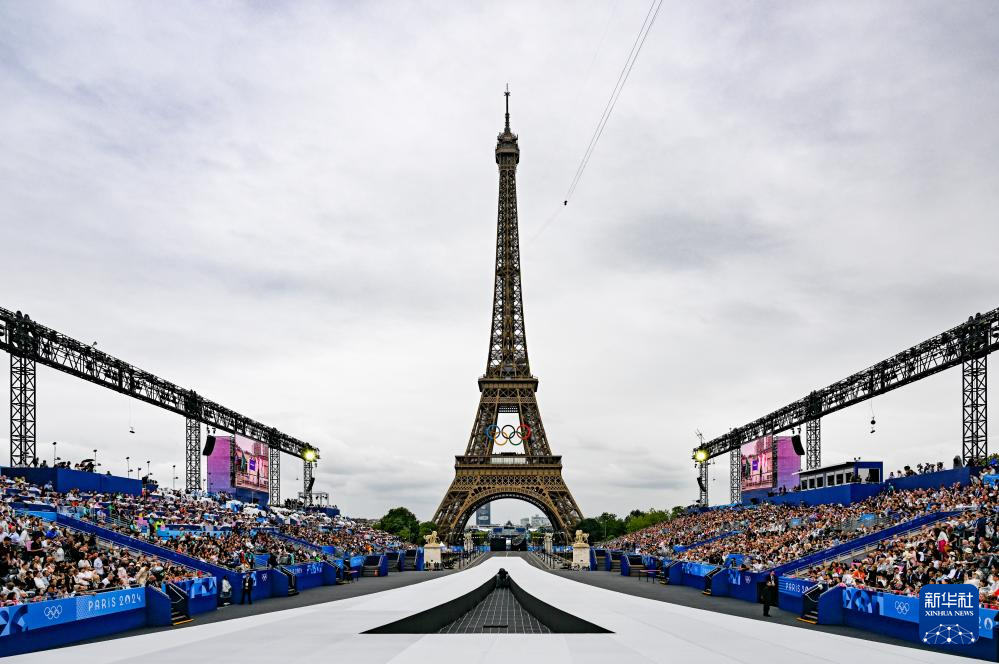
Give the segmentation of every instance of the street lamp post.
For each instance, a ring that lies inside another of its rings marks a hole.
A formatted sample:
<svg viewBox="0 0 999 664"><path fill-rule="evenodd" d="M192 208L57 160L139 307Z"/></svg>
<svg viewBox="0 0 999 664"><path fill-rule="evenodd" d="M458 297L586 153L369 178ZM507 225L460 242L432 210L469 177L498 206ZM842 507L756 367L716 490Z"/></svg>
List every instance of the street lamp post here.
<svg viewBox="0 0 999 664"><path fill-rule="evenodd" d="M173 464L172 488L174 491L176 488L176 482L177 478L176 473L176 464Z"/></svg>
<svg viewBox="0 0 999 664"><path fill-rule="evenodd" d="M57 441L53 441L52 443L53 447L53 466L54 468L56 462L57 456Z"/></svg>
<svg viewBox="0 0 999 664"><path fill-rule="evenodd" d="M95 468L99 466L97 462L97 457L98 449L94 448L96 449L93 449L93 460Z"/></svg>
<svg viewBox="0 0 999 664"><path fill-rule="evenodd" d="M132 472L130 464L130 456L126 456L127 475L130 479L131 475L131 471Z"/></svg>

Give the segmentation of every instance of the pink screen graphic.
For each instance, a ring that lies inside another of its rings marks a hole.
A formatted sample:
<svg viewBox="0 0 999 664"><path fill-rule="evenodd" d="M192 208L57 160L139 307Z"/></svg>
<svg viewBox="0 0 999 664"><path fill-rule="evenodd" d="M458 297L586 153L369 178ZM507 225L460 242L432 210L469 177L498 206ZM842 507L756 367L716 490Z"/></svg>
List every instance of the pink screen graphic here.
<svg viewBox="0 0 999 664"><path fill-rule="evenodd" d="M790 491L798 482L797 474L801 468L801 457L796 454L790 437L777 437L777 473L774 477L772 445L773 437L766 436L741 446L742 490L771 489L783 487Z"/></svg>
<svg viewBox="0 0 999 664"><path fill-rule="evenodd" d="M230 436L218 436L214 449L208 460L208 491L231 491L236 488L267 492L268 488L268 471L269 461L267 445L236 434L230 451Z"/></svg>
<svg viewBox="0 0 999 664"><path fill-rule="evenodd" d="M237 436L234 452L234 465L235 487L261 491L267 491L268 481L268 448L265 444Z"/></svg>

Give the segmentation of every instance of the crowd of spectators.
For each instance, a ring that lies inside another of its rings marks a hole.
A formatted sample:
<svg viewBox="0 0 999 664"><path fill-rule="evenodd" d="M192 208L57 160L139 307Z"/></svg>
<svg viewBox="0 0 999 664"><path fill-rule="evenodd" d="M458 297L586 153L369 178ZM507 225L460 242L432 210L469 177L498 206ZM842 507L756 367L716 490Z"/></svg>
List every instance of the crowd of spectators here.
<svg viewBox="0 0 999 664"><path fill-rule="evenodd" d="M748 511L740 508L731 508L682 516L611 540L601 545L610 549L617 549L639 553L653 553L664 555L673 553L675 546L688 546L717 536L729 531L738 530L744 527L748 516L753 516Z"/></svg>
<svg viewBox="0 0 999 664"><path fill-rule="evenodd" d="M96 592L154 585L199 576L198 572L100 540L96 536L61 527L37 517L15 511L10 504L27 498L35 501L53 498L38 490L29 492L24 484L3 477L4 500L0 507L0 600L4 606L31 601L58 599Z"/></svg>
<svg viewBox="0 0 999 664"><path fill-rule="evenodd" d="M742 508L714 510L687 515L622 537L607 543L607 547L686 560L723 564L729 554L740 554L750 570L762 570L772 568L915 517L929 511L963 510L981 502L981 492L985 491L978 482L962 489L958 486L904 491L889 490L860 502L847 505L824 505L764 504ZM676 552L675 547L690 547L697 546ZM735 533L722 537L727 531Z"/></svg>
<svg viewBox="0 0 999 664"><path fill-rule="evenodd" d="M61 500L80 517L95 521L106 527L137 537L144 537L157 544L220 566L235 570L253 567L259 555L267 556L267 566L322 559L322 546L335 546L334 556L361 554L402 547L402 542L387 533L354 522L341 516L330 516L322 512L309 512L279 508L267 510L229 500L227 496L210 496L201 491L160 491L139 496L93 494L86 496L68 493ZM273 531L296 538L298 543L276 536Z"/></svg>
<svg viewBox="0 0 999 664"><path fill-rule="evenodd" d="M868 551L847 561L840 560L798 571L795 575L829 586L840 584L906 595L918 595L920 587L927 584L966 583L979 587L981 604L999 609L999 512L999 489L976 483L963 488L942 489L933 496L941 510L962 510L959 514L910 533L880 541Z"/></svg>

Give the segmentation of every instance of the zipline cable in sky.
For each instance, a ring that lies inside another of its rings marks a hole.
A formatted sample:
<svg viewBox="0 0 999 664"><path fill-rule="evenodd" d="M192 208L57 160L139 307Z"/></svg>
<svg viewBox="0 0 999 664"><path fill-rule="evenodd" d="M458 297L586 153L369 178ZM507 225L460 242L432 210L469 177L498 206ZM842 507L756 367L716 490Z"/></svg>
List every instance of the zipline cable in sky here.
<svg viewBox="0 0 999 664"><path fill-rule="evenodd" d="M625 64L621 71L603 112L599 120L585 152L571 182L563 204L567 206L568 199L572 197L576 188L611 115L625 84L660 11L663 0L652 0L651 4L641 28L632 46Z"/></svg>
<svg viewBox="0 0 999 664"><path fill-rule="evenodd" d="M621 71L606 105L573 178L564 200L563 206L559 206L547 219L529 241L533 243L559 216L573 194L589 161L595 147L600 138L640 52L661 8L662 0L652 0L640 30L633 43L626 62Z"/></svg>

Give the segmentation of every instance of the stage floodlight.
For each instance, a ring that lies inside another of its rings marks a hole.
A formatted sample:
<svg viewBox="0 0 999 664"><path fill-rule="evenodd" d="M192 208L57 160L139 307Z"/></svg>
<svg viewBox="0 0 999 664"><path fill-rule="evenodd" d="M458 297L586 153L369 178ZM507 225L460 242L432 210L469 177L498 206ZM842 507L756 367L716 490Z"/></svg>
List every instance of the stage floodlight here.
<svg viewBox="0 0 999 664"><path fill-rule="evenodd" d="M694 453L694 460L700 463L707 461L708 457L708 451L703 448L698 448Z"/></svg>
<svg viewBox="0 0 999 664"><path fill-rule="evenodd" d="M303 459L308 462L314 462L317 458L317 454L315 450L310 448L306 448L303 453Z"/></svg>

